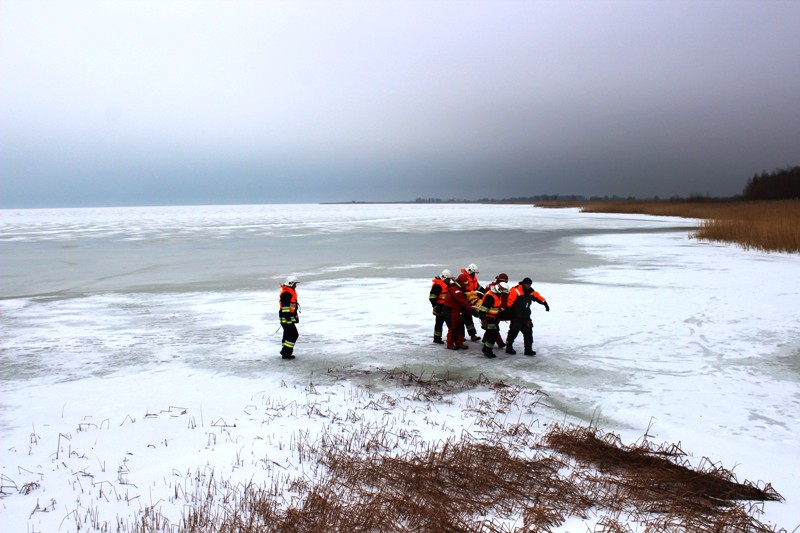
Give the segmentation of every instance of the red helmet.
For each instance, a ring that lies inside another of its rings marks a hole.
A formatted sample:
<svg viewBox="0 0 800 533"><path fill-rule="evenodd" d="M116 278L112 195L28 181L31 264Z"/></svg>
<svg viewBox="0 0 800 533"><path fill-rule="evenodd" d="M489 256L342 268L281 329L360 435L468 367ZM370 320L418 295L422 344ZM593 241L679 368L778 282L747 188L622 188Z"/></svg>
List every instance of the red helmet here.
<svg viewBox="0 0 800 533"><path fill-rule="evenodd" d="M462 286L462 287L467 285L470 281L468 276L466 274L462 273L456 278L457 285Z"/></svg>
<svg viewBox="0 0 800 533"><path fill-rule="evenodd" d="M508 282L509 280L509 278L507 274L505 273L501 273L497 276L496 280L499 282Z"/></svg>

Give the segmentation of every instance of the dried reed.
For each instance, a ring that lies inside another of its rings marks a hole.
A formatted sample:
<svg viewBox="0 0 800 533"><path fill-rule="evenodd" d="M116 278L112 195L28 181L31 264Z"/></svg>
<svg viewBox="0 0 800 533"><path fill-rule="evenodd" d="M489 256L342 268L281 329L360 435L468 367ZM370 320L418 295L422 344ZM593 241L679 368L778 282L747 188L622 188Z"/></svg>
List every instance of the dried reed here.
<svg viewBox="0 0 800 533"><path fill-rule="evenodd" d="M426 402L461 387L492 391L492 396L471 400L464 410L482 420L479 431L433 443L426 443L398 452L396 428L371 424L362 419L345 434L326 433L319 443L298 438L298 452L317 465L313 476L296 479L283 489L279 484L233 486L206 473L196 475L191 510L177 528L157 513L147 512L130 531L143 532L181 531L190 532L330 532L334 531L405 532L473 532L550 531L572 517L601 516L594 531L631 532L630 523L637 523L648 531L775 531L757 520L760 509L749 502L782 500L780 495L768 484L763 487L738 482L732 473L704 458L698 467L691 467L689 456L676 445L654 446L646 440L627 447L617 435L591 428L555 424L542 434L536 420L505 422L509 412L530 411L539 405L544 395L504 384L419 377L407 372L385 376L400 381L409 392L406 401ZM391 410L399 403L386 394L370 401L373 408Z"/></svg>
<svg viewBox="0 0 800 533"><path fill-rule="evenodd" d="M701 219L700 226L691 236L701 240L716 241L734 243L744 248L772 252L800 253L800 200L762 201L652 201L626 200L624 201L580 201L568 202L556 201L536 202L536 207L557 208L580 208L582 212L593 213L644 214L656 216L671 216Z"/></svg>

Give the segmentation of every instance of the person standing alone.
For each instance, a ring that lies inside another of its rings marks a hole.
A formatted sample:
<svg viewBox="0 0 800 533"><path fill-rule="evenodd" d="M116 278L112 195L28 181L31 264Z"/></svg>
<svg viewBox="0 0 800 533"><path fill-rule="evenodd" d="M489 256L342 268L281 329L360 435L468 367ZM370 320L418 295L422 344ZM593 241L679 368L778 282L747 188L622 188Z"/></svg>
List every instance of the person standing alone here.
<svg viewBox="0 0 800 533"><path fill-rule="evenodd" d="M299 335L296 325L299 321L299 306L297 298L296 287L298 280L295 276L288 276L280 287L279 304L279 314L280 322L283 332L281 353L282 359L294 359L293 350Z"/></svg>

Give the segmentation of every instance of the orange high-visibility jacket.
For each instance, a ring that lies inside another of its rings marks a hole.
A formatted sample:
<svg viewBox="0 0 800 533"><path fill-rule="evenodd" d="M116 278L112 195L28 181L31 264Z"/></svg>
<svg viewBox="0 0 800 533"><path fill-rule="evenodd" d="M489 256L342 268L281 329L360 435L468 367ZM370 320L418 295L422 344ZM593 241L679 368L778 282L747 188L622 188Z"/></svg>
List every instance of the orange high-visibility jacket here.
<svg viewBox="0 0 800 533"><path fill-rule="evenodd" d="M279 297L279 314L282 323L293 323L297 321L297 313L298 303L296 290L292 287L281 285Z"/></svg>
<svg viewBox="0 0 800 533"><path fill-rule="evenodd" d="M486 318L487 322L497 322L497 317L502 310L502 296L493 292L489 291L484 296L479 309L479 313Z"/></svg>
<svg viewBox="0 0 800 533"><path fill-rule="evenodd" d="M466 269L461 269L461 273L468 277L469 281L466 287L463 287L464 292L470 292L477 291L482 289L476 275L467 273Z"/></svg>
<svg viewBox="0 0 800 533"><path fill-rule="evenodd" d="M443 305L445 298L447 294L447 290L448 284L443 280L437 277L432 280L432 285L430 294L429 299L432 305Z"/></svg>

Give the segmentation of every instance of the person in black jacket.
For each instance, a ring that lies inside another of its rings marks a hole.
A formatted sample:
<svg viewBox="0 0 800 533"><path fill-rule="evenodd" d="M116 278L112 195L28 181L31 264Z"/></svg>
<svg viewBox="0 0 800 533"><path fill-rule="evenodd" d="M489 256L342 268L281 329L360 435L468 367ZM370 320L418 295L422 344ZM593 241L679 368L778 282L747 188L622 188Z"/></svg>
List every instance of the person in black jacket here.
<svg viewBox="0 0 800 533"><path fill-rule="evenodd" d="M524 347L524 354L531 356L537 354L533 349L531 310L531 303L535 302L544 306L547 312L551 309L545 298L533 289L531 278L526 277L510 290L507 302L510 318L510 322L508 334L506 341L506 353L517 354L512 345L519 333L523 333Z"/></svg>

